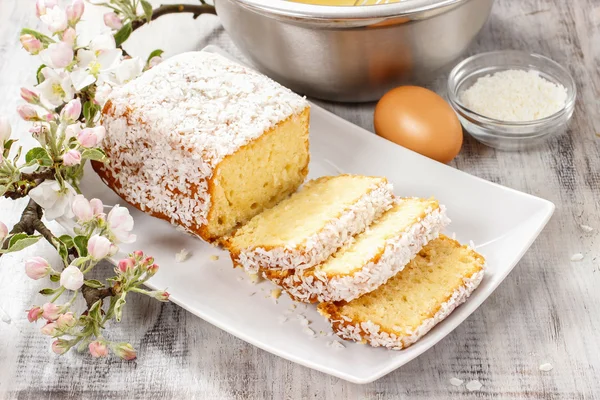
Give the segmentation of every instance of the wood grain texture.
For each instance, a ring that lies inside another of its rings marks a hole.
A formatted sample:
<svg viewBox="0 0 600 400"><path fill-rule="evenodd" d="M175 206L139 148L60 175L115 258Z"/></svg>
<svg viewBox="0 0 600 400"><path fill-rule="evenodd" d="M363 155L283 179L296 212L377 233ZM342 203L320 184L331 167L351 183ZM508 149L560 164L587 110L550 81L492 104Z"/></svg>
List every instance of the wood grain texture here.
<svg viewBox="0 0 600 400"><path fill-rule="evenodd" d="M111 337L131 339L141 355L136 362L122 362L113 358L98 361L75 353L59 358L49 351L50 341L26 320L23 310L42 300L33 293L42 285L28 279L23 272L23 261L33 250L0 258L0 316L11 316L11 323L0 322L0 398L37 399L81 398L98 399L112 398L301 399L432 399L587 399L600 398L600 275L598 263L600 222L600 106L600 2L596 0L497 0L491 19L469 51L473 53L497 49L521 49L545 54L567 67L576 78L579 94L574 117L569 132L535 151L516 153L497 152L467 137L462 151L452 166L477 176L548 199L557 204L556 212L546 229L508 278L474 314L435 347L412 362L370 385L356 385L313 371L264 352L216 328L176 306L133 296L121 324L111 327ZM32 83L36 60L28 56L17 43L21 26L40 26L33 14L33 0L0 0L0 113L13 117L15 133L27 128L14 114L20 85ZM137 32L127 47L130 53L144 56L157 46L167 50L167 55L215 44L239 56L216 17L206 15L195 21L183 16L168 16ZM318 102L327 109L371 131L373 104L345 105ZM25 204L1 199L0 220L12 225ZM478 393L451 386L448 380L454 376L466 381L477 378L484 385ZM102 10L87 8L85 36L99 30ZM41 243L35 251L57 261L49 246ZM430 86L444 94L445 78L441 77ZM538 371L539 363L552 362L554 370L544 373ZM581 252L586 256L581 262L570 262L571 254ZM581 223L597 228L589 234L580 229ZM34 144L24 136L24 144Z"/></svg>

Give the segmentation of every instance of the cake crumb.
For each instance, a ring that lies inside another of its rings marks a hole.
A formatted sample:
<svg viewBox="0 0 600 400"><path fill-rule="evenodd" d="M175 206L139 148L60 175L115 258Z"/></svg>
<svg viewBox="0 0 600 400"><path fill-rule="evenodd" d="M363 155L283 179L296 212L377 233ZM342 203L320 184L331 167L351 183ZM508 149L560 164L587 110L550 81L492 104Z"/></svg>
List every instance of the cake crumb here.
<svg viewBox="0 0 600 400"><path fill-rule="evenodd" d="M315 333L312 329L306 326L307 327L304 327L302 331L306 334L314 337Z"/></svg>
<svg viewBox="0 0 600 400"><path fill-rule="evenodd" d="M275 299L277 299L281 296L282 290L278 288L271 290L271 297Z"/></svg>
<svg viewBox="0 0 600 400"><path fill-rule="evenodd" d="M219 260L219 256L217 255L211 255L210 258L211 261L215 261Z"/></svg>
<svg viewBox="0 0 600 400"><path fill-rule="evenodd" d="M294 310L296 308L296 304L292 303L288 308L290 310Z"/></svg>
<svg viewBox="0 0 600 400"><path fill-rule="evenodd" d="M579 261L583 260L584 257L582 253L576 253L572 255L570 259L572 261Z"/></svg>
<svg viewBox="0 0 600 400"><path fill-rule="evenodd" d="M0 309L1 319L4 323L9 324L13 321L12 320L10 316L1 308Z"/></svg>
<svg viewBox="0 0 600 400"><path fill-rule="evenodd" d="M543 372L548 372L552 370L553 369L553 365L549 363L544 363L539 366L539 370Z"/></svg>
<svg viewBox="0 0 600 400"><path fill-rule="evenodd" d="M278 322L281 324L285 323L288 320L286 316L279 316L278 318Z"/></svg>
<svg viewBox="0 0 600 400"><path fill-rule="evenodd" d="M470 380L466 385L467 390L472 391L476 391L480 390L483 385L477 380Z"/></svg>
<svg viewBox="0 0 600 400"><path fill-rule="evenodd" d="M248 274L249 282L253 284L260 282L261 278L259 274L257 273L246 273Z"/></svg>
<svg viewBox="0 0 600 400"><path fill-rule="evenodd" d="M580 224L580 227L583 231L588 233L593 231L594 229L594 228L588 225L586 225L582 224L581 226Z"/></svg>
<svg viewBox="0 0 600 400"><path fill-rule="evenodd" d="M239 276L235 279L237 279L237 281L243 281L244 280L243 276Z"/></svg>
<svg viewBox="0 0 600 400"><path fill-rule="evenodd" d="M334 340L327 343L327 347L333 348L336 349L343 349L345 348L344 344L336 340Z"/></svg>
<svg viewBox="0 0 600 400"><path fill-rule="evenodd" d="M476 248L475 244L473 240L470 240L469 243L469 247L474 250L476 249Z"/></svg>
<svg viewBox="0 0 600 400"><path fill-rule="evenodd" d="M300 324L303 326L308 326L310 325L310 321L307 319L305 318L300 320Z"/></svg>
<svg viewBox="0 0 600 400"><path fill-rule="evenodd" d="M452 386L457 386L455 387L461 386L464 382L463 380L456 378L451 378L449 381Z"/></svg>
<svg viewBox="0 0 600 400"><path fill-rule="evenodd" d="M175 255L175 259L177 263L181 263L187 260L188 259L190 254L188 250L184 248L183 248Z"/></svg>

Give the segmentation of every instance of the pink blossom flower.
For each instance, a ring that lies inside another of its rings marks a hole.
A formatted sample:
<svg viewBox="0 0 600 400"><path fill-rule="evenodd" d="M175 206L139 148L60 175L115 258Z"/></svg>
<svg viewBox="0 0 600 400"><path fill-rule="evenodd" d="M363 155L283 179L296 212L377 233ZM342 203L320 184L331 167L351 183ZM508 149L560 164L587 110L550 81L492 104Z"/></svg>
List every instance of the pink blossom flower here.
<svg viewBox="0 0 600 400"><path fill-rule="evenodd" d="M153 292L153 297L158 300L161 301L165 302L169 301L169 297L171 295L166 291L157 291Z"/></svg>
<svg viewBox="0 0 600 400"><path fill-rule="evenodd" d="M44 50L39 53L42 60L45 64L52 68L62 68L66 67L73 61L74 53L73 49L71 45L65 42L61 41L62 42L53 43L48 46L48 48Z"/></svg>
<svg viewBox="0 0 600 400"><path fill-rule="evenodd" d="M147 257L142 261L141 265L144 265L142 266L147 267L153 264L154 264L154 258L152 257Z"/></svg>
<svg viewBox="0 0 600 400"><path fill-rule="evenodd" d="M43 316L46 320L50 321L54 321L57 320L60 315L60 307L53 303L45 303L42 307L43 312Z"/></svg>
<svg viewBox="0 0 600 400"><path fill-rule="evenodd" d="M133 229L134 223L133 219L129 213L128 209L124 207L120 207L119 205L115 205L109 213L107 219L108 227L113 237L116 244L121 243L131 243L136 240L136 236L130 233Z"/></svg>
<svg viewBox="0 0 600 400"><path fill-rule="evenodd" d="M64 10L57 5L52 6L54 7L46 7L44 14L40 15L40 20L46 24L51 33L56 33L61 32L65 30L68 26L68 21L67 16ZM48 3L46 1L46 6Z"/></svg>
<svg viewBox="0 0 600 400"><path fill-rule="evenodd" d="M51 271L50 265L47 260L41 257L37 256L31 258L26 261L25 266L26 273L29 278L36 280L40 279L48 275Z"/></svg>
<svg viewBox="0 0 600 400"><path fill-rule="evenodd" d="M88 148L95 147L102 141L105 135L106 131L103 126L98 126L93 128L86 128L81 131L78 135L78 140L80 144L84 147Z"/></svg>
<svg viewBox="0 0 600 400"><path fill-rule="evenodd" d="M72 47L74 47L76 40L76 36L77 38L76 32L74 28L68 27L63 33L61 40L65 43Z"/></svg>
<svg viewBox="0 0 600 400"><path fill-rule="evenodd" d="M73 122L77 120L81 114L82 107L80 99L77 98L70 101L66 104L61 112L63 119L69 122Z"/></svg>
<svg viewBox="0 0 600 400"><path fill-rule="evenodd" d="M53 342L51 346L53 352L59 355L61 355L68 351L70 347L67 340L59 339Z"/></svg>
<svg viewBox="0 0 600 400"><path fill-rule="evenodd" d="M42 334L50 336L54 336L57 332L57 324L54 322L49 322L41 328L41 330Z"/></svg>
<svg viewBox="0 0 600 400"><path fill-rule="evenodd" d="M105 343L101 341L97 340L98 341L91 342L88 347L91 355L96 358L104 357L108 355L108 349Z"/></svg>
<svg viewBox="0 0 600 400"><path fill-rule="evenodd" d="M129 270L133 269L135 265L135 261L131 258L125 258L127 259L123 259L118 262L118 266L119 270L123 273L125 273Z"/></svg>
<svg viewBox="0 0 600 400"><path fill-rule="evenodd" d="M56 321L57 326L60 330L64 330L75 326L77 321L76 320L73 313L71 312L67 312L67 313L60 315Z"/></svg>
<svg viewBox="0 0 600 400"><path fill-rule="evenodd" d="M111 12L104 14L104 22L106 26L114 30L120 30L123 25L123 23L120 17L114 12Z"/></svg>
<svg viewBox="0 0 600 400"><path fill-rule="evenodd" d="M68 125L65 129L65 135L67 140L71 138L76 137L82 129L81 124L77 123L73 123L75 124Z"/></svg>
<svg viewBox="0 0 600 400"><path fill-rule="evenodd" d="M163 58L159 56L153 56L148 62L148 69L150 69L161 63L163 60Z"/></svg>
<svg viewBox="0 0 600 400"><path fill-rule="evenodd" d="M96 198L94 198L90 200L90 204L92 208L93 214L96 216L103 214L104 208L103 204L101 200Z"/></svg>
<svg viewBox="0 0 600 400"><path fill-rule="evenodd" d="M81 154L78 150L72 149L66 152L63 156L63 164L66 166L72 166L77 165L81 163Z"/></svg>
<svg viewBox="0 0 600 400"><path fill-rule="evenodd" d="M51 8L57 5L57 0L37 0L36 5L36 15L38 18L46 14L46 12L47 8Z"/></svg>
<svg viewBox="0 0 600 400"><path fill-rule="evenodd" d="M73 0L72 4L66 8L66 13L69 24L74 25L80 20L85 8L82 0Z"/></svg>
<svg viewBox="0 0 600 400"><path fill-rule="evenodd" d="M26 88L22 87L20 90L20 94L23 99L24 100L28 103L32 104L36 104L39 103L39 95L35 92Z"/></svg>
<svg viewBox="0 0 600 400"><path fill-rule="evenodd" d="M27 105L20 105L17 107L17 111L21 118L27 121L34 121L39 119L37 112L32 106L25 104Z"/></svg>
<svg viewBox="0 0 600 400"><path fill-rule="evenodd" d="M113 349L116 355L127 361L134 360L136 357L136 352L134 348L128 343L120 343L116 345L115 345Z"/></svg>
<svg viewBox="0 0 600 400"><path fill-rule="evenodd" d="M34 322L41 318L43 314L43 312L42 308L38 306L34 306L29 310L27 310L27 317L29 322Z"/></svg>
<svg viewBox="0 0 600 400"><path fill-rule="evenodd" d="M0 116L0 145L9 140L11 135L12 130L8 118L4 117L5 116Z"/></svg>
<svg viewBox="0 0 600 400"><path fill-rule="evenodd" d="M8 235L9 232L7 227L4 223L0 221L0 243L4 241L4 240Z"/></svg>
<svg viewBox="0 0 600 400"><path fill-rule="evenodd" d="M60 284L67 289L74 291L79 289L83 285L84 279L83 274L79 268L74 265L70 265L61 272L60 280Z"/></svg>
<svg viewBox="0 0 600 400"><path fill-rule="evenodd" d="M87 247L89 255L95 260L100 260L106 257L111 254L114 250L114 246L106 237L98 235L94 235L89 239Z"/></svg>
<svg viewBox="0 0 600 400"><path fill-rule="evenodd" d="M33 55L37 55L41 51L43 50L43 46L42 42L30 34L21 35L20 40L22 45L26 51Z"/></svg>
<svg viewBox="0 0 600 400"><path fill-rule="evenodd" d="M147 272L148 275L151 276L155 275L159 268L159 267L157 264L153 264L148 267Z"/></svg>

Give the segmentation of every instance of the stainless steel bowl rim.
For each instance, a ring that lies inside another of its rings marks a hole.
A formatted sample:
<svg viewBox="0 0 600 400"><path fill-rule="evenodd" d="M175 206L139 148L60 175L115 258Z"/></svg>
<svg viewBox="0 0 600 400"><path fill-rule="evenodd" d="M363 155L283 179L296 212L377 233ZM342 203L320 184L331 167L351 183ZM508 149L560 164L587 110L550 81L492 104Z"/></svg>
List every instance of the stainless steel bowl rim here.
<svg viewBox="0 0 600 400"><path fill-rule="evenodd" d="M299 3L291 1L279 0L234 0L245 6L263 14L270 14L282 17L287 17L304 19L335 20L379 18L396 17L421 17L418 15L431 11L475 0L406 0L395 3L378 5L358 6L329 6Z"/></svg>
<svg viewBox="0 0 600 400"><path fill-rule="evenodd" d="M538 128L558 122L568 113L574 109L577 92L576 84L572 76L567 69L555 61L545 56L534 53L512 50L501 50L496 51L480 53L467 58L456 65L449 74L447 92L448 90L448 98L451 104L459 114L468 119L480 123L492 125L501 126L508 128ZM541 59L551 64L569 77L569 82L561 82L562 85L566 83L569 95L562 109L551 115L537 120L529 121L505 121L485 116L474 111L461 104L455 91L452 82L456 81L455 77L462 68L467 64L484 57L495 54L505 54L522 55ZM519 137L519 134L514 135Z"/></svg>

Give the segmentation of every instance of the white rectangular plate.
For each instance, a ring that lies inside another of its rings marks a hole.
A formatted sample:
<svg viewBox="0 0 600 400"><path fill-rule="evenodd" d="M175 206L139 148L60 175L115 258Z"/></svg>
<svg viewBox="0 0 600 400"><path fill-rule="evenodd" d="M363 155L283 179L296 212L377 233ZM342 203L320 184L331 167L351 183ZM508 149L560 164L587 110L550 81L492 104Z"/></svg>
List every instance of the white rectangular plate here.
<svg viewBox="0 0 600 400"><path fill-rule="evenodd" d="M355 383L369 383L396 369L426 351L452 331L480 305L504 279L527 250L552 215L554 206L551 202L488 182L429 159L392 143L344 120L313 104L311 111L310 141L311 151L310 178L347 173L386 176L394 185L397 196L434 196L447 206L452 222L448 232L455 232L459 240L466 242L473 240L477 248L487 259L488 269L482 283L469 300L418 342L406 350L393 351L347 342L344 349L329 348L326 343L339 339L322 335L331 331L328 324L317 312L315 306L299 306L285 323L280 320L292 302L284 294L277 302L269 295L274 286L267 282L252 285L243 271L233 269L228 254L182 232L169 224L129 207L135 220L136 243L120 248L125 254L139 248L153 254L161 269L149 282L150 287L169 290L173 302L214 325L260 348L297 363ZM101 182L89 169L81 186L87 198L96 197L111 205L125 203ZM304 314L318 337L307 336L295 314ZM175 256L183 247L191 252L190 258L182 263L175 263ZM209 47L205 51L222 52L219 48ZM220 256L217 261L212 259L213 254Z"/></svg>

